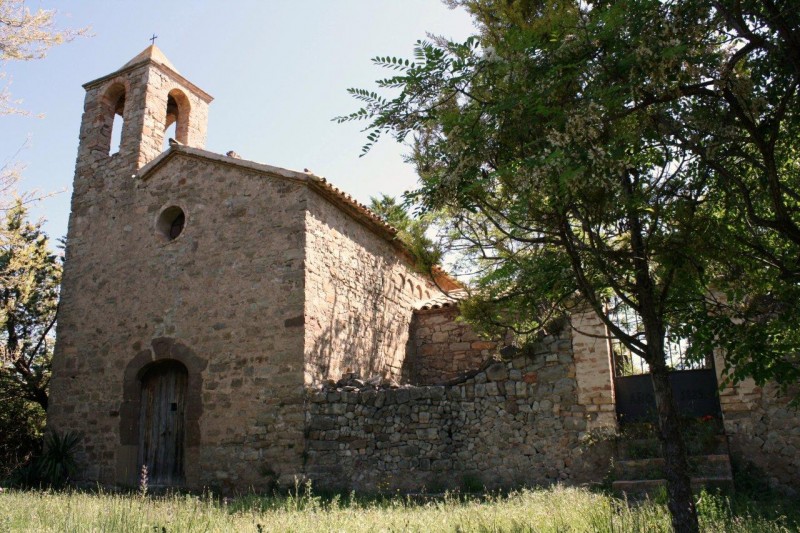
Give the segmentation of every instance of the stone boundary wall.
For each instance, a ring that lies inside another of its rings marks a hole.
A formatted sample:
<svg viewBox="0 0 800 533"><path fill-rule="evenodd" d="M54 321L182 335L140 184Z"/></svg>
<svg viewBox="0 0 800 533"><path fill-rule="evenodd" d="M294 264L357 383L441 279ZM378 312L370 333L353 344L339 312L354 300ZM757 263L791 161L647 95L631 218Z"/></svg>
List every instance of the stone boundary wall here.
<svg viewBox="0 0 800 533"><path fill-rule="evenodd" d="M736 461L753 464L761 471L771 486L787 493L797 495L800 491L800 410L790 405L791 398L800 396L800 387L795 386L782 395L774 383L759 388L751 378L734 385L724 386L720 393L720 402L723 415L723 421L732 457ZM724 362L717 353L715 362L718 373L718 381L725 382L720 369L724 368Z"/></svg>
<svg viewBox="0 0 800 533"><path fill-rule="evenodd" d="M409 382L416 385L429 385L445 382L462 375L466 372L477 368L493 354L499 346L499 342L481 339L468 323L456 321L460 313L456 306L442 308L415 311L411 323L411 348L404 364L404 378Z"/></svg>
<svg viewBox="0 0 800 533"><path fill-rule="evenodd" d="M518 354L512 361L492 363L485 370L457 385L411 387L375 390L324 390L309 393L306 418L306 473L318 487L372 492L387 490L429 490L511 487L525 485L545 485L557 482L576 483L599 480L608 467L609 450L602 447L585 447L580 439L587 425L585 406L578 404L570 331L566 331L557 336L548 337L525 354Z"/></svg>

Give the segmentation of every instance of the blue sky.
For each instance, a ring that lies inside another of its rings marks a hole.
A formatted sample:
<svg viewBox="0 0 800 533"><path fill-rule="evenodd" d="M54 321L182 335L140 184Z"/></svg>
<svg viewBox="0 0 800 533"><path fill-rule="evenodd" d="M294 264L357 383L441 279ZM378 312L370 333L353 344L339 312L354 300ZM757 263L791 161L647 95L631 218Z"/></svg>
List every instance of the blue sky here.
<svg viewBox="0 0 800 533"><path fill-rule="evenodd" d="M66 234L74 166L84 94L81 84L116 70L150 44L148 38L155 32L157 45L183 75L216 98L211 104L207 149L222 153L233 149L246 159L297 170L308 168L364 202L381 192L398 195L415 184L413 168L402 161L403 147L386 138L364 158L358 157L366 138L358 124L337 125L330 119L357 109L357 103L345 92L348 87L372 88L374 80L387 74L369 61L376 55L411 57L414 42L429 33L462 39L475 31L465 11L451 10L435 0L188 1L28 0L29 8L56 8L59 27L90 27L93 35L53 49L43 61L7 64L4 68L13 78L10 89L28 111L44 114L44 118L0 117L0 162L6 162L30 136L29 146L16 157L27 166L20 188L48 193L62 191L32 207L32 216L46 219L45 230L55 238Z"/></svg>

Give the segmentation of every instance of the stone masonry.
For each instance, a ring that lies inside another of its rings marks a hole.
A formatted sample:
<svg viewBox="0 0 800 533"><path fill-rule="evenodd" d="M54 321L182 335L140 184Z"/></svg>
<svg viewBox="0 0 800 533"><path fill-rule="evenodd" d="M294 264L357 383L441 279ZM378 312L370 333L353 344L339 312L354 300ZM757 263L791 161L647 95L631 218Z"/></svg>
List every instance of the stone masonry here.
<svg viewBox="0 0 800 533"><path fill-rule="evenodd" d="M371 376L377 374L399 379L409 340L411 312L417 302L437 291L432 282L408 269L408 260L396 249L396 243L377 238L373 232L319 195L313 195L309 200L306 218L306 304L305 309L306 385L316 385L327 379L337 379L349 371Z"/></svg>
<svg viewBox="0 0 800 533"><path fill-rule="evenodd" d="M800 489L800 415L797 408L790 405L790 399L799 395L798 385L781 392L773 383L761 388L751 379L747 379L735 385L725 384L720 393L720 403L723 414L723 421L732 455L742 463L752 463L765 475L770 485L797 494ZM716 353L716 365L718 369L723 369L723 361ZM718 381L725 382L722 372L718 370Z"/></svg>
<svg viewBox="0 0 800 533"><path fill-rule="evenodd" d="M456 305L434 309L420 309L415 311L411 324L412 338L412 345L406 360L405 374L410 382L420 385L438 384L463 375L465 371L477 368L501 347L499 342L485 339L478 336L468 324L458 321L459 311Z"/></svg>
<svg viewBox="0 0 800 533"><path fill-rule="evenodd" d="M595 313L588 309L579 309L570 317L573 328L573 348L575 356L575 362L577 386L577 403L585 407L587 413L588 429L616 427L616 419L611 351L608 339L609 334L605 326Z"/></svg>
<svg viewBox="0 0 800 533"><path fill-rule="evenodd" d="M277 479L288 484L303 474L305 387L350 370L400 377L414 302L430 296L431 281L411 270L407 254L394 237L394 231L364 207L316 176L203 151L209 96L180 75L156 47L150 47L115 72L87 84L77 161L48 418L51 429L82 434L78 459L81 479L109 484L136 484L142 464L143 428L143 381L154 366L168 361L188 375L187 388L173 403L172 412L180 414L180 456L186 488L269 488ZM109 154L114 114L124 117L119 153ZM172 211L184 216L177 237L168 236L161 220ZM176 141L162 154L164 130L176 121Z"/></svg>
<svg viewBox="0 0 800 533"><path fill-rule="evenodd" d="M587 426L587 409L577 403L577 388L570 330L558 335L547 337L526 353L518 353L512 360L492 363L476 374L460 383L446 386L410 386L393 389L360 390L355 387L326 388L311 394L307 418L307 474L320 486L337 489L350 488L369 491L466 489L542 485L558 482L575 483L599 480L607 467L610 451L609 446L586 447L580 440Z"/></svg>

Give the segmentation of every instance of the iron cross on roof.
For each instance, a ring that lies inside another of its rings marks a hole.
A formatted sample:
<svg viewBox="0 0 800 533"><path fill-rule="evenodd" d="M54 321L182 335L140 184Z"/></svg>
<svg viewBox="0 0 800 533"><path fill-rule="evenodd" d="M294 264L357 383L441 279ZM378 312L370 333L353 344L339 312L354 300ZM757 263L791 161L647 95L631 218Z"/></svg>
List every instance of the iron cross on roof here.
<svg viewBox="0 0 800 533"><path fill-rule="evenodd" d="M154 45L155 40L159 37L155 34L153 34L151 38L148 40L151 40L152 45Z"/></svg>

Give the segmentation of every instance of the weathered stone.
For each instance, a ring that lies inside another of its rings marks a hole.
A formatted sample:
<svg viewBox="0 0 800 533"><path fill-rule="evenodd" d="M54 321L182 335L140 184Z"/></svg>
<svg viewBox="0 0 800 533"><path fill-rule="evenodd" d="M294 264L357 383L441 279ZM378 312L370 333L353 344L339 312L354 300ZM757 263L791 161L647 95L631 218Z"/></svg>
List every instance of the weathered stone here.
<svg viewBox="0 0 800 533"><path fill-rule="evenodd" d="M508 379L508 370L505 364L501 362L496 362L488 367L486 370L486 377L491 381L499 381Z"/></svg>
<svg viewBox="0 0 800 533"><path fill-rule="evenodd" d="M523 375L523 379L525 383L532 384L533 384L537 383L538 379L538 373L534 371L533 372L529 372Z"/></svg>
<svg viewBox="0 0 800 533"><path fill-rule="evenodd" d="M309 423L308 428L316 430L327 430L334 429L337 425L335 419L323 415L319 416L313 417Z"/></svg>
<svg viewBox="0 0 800 533"><path fill-rule="evenodd" d="M410 393L408 389L401 389L396 391L395 395L394 395L396 403L401 404L405 403L410 401L411 397Z"/></svg>

